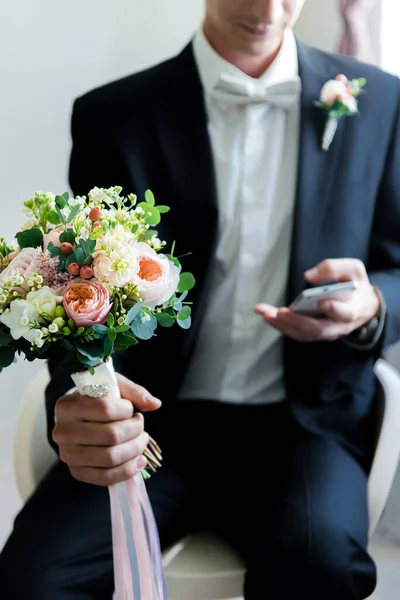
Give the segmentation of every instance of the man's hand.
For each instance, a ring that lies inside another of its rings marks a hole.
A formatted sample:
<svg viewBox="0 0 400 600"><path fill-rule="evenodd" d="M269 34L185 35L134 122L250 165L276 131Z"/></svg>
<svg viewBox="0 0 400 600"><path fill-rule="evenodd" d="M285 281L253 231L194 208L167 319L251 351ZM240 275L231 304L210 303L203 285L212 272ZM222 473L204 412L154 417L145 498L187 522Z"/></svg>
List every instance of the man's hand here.
<svg viewBox="0 0 400 600"><path fill-rule="evenodd" d="M329 281L348 281L352 280L358 282L358 289L353 293L348 301L330 300L321 301L318 306L326 318L317 319L295 314L288 308L279 308L264 304L260 304L255 307L255 312L261 315L267 323L287 336L299 341L333 341L348 335L368 322L378 314L380 307L380 298L378 293L370 283L364 264L356 259L330 259L324 261L314 268L305 273L305 279L314 284L323 284Z"/></svg>
<svg viewBox="0 0 400 600"><path fill-rule="evenodd" d="M147 461L142 455L149 442L149 436L144 431L144 419L140 413L135 414L134 408L144 411L156 411L161 405L160 401L149 394L146 389L134 383L121 375L117 374L118 381L122 399L117 399L109 395L96 399L75 393L61 397L57 402L55 408L56 424L53 431L53 440L58 444L61 458L69 467L71 474L78 480L92 484L107 486L130 479L146 466Z"/></svg>

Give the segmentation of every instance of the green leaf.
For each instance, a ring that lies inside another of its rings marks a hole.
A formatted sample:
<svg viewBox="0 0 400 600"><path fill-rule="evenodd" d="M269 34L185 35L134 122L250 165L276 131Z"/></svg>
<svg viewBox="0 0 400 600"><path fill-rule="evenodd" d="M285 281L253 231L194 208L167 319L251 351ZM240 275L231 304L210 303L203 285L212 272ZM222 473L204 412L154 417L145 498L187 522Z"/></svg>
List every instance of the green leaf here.
<svg viewBox="0 0 400 600"><path fill-rule="evenodd" d="M173 326L176 320L167 313L163 312L161 313L156 313L156 318L160 326L168 328Z"/></svg>
<svg viewBox="0 0 400 600"><path fill-rule="evenodd" d="M115 320L113 314L110 312L107 319L107 323L109 327L113 327L115 322Z"/></svg>
<svg viewBox="0 0 400 600"><path fill-rule="evenodd" d="M153 336L158 324L157 320L151 312L144 311L149 320L146 320L137 318L133 321L131 325L131 329L134 335L138 338L144 340L149 340Z"/></svg>
<svg viewBox="0 0 400 600"><path fill-rule="evenodd" d="M13 341L12 335L8 334L1 333L0 336L0 347L4 347L9 345L9 343Z"/></svg>
<svg viewBox="0 0 400 600"><path fill-rule="evenodd" d="M66 265L67 259L68 257L62 254L60 254L59 257L58 271L62 271L66 269Z"/></svg>
<svg viewBox="0 0 400 600"><path fill-rule="evenodd" d="M41 230L37 228L33 228L17 233L16 236L20 249L27 248L36 248L42 245L43 241L43 234Z"/></svg>
<svg viewBox="0 0 400 600"><path fill-rule="evenodd" d="M128 312L125 318L125 323L129 325L131 324L133 320L137 318L141 313L142 309L142 302L139 302L133 306Z"/></svg>
<svg viewBox="0 0 400 600"><path fill-rule="evenodd" d="M78 352L92 362L95 362L95 364L99 364L99 356L101 356L102 352L102 347L100 346L91 345L89 350L81 346L77 346L77 352Z"/></svg>
<svg viewBox="0 0 400 600"><path fill-rule="evenodd" d="M108 338L113 342L114 342L117 336L117 333L114 327L110 327L108 331Z"/></svg>
<svg viewBox="0 0 400 600"><path fill-rule="evenodd" d="M185 300L188 295L188 292L183 292L185 293L182 293L179 299L182 303Z"/></svg>
<svg viewBox="0 0 400 600"><path fill-rule="evenodd" d="M61 233L62 234L58 237L61 243L66 242L70 243L75 246L75 234L74 229L70 228Z"/></svg>
<svg viewBox="0 0 400 600"><path fill-rule="evenodd" d="M9 366L14 362L15 354L16 350L15 347L10 346L7 346L0 348L0 368L5 368Z"/></svg>
<svg viewBox="0 0 400 600"><path fill-rule="evenodd" d="M67 201L63 196L57 195L55 198L56 207L61 210L64 209L67 204Z"/></svg>
<svg viewBox="0 0 400 600"><path fill-rule="evenodd" d="M126 324L121 324L123 325L117 325L119 326L115 327L115 331L118 333L123 333L129 330L130 330L130 326Z"/></svg>
<svg viewBox="0 0 400 600"><path fill-rule="evenodd" d="M182 321L178 319L177 322L179 326L183 329L189 329L191 325L191 317L189 317L189 318L183 321Z"/></svg>
<svg viewBox="0 0 400 600"><path fill-rule="evenodd" d="M49 242L47 249L50 254L51 257L59 256L61 253L60 249L57 245L56 247L52 242Z"/></svg>
<svg viewBox="0 0 400 600"><path fill-rule="evenodd" d="M178 291L181 292L189 291L194 287L196 282L194 277L191 273L187 272L182 272L184 273L181 273L179 282Z"/></svg>
<svg viewBox="0 0 400 600"><path fill-rule="evenodd" d="M177 268L181 268L181 265L178 259L171 254L168 254L167 257Z"/></svg>
<svg viewBox="0 0 400 600"><path fill-rule="evenodd" d="M88 365L88 371L92 376L95 375L95 370L93 366L92 365Z"/></svg>
<svg viewBox="0 0 400 600"><path fill-rule="evenodd" d="M118 349L126 349L131 346L137 345L138 343L137 339L132 335L119 335L116 340L115 343L115 348Z"/></svg>
<svg viewBox="0 0 400 600"><path fill-rule="evenodd" d="M75 217L77 216L81 209L81 206L78 204L76 204L72 209L69 214L67 219L67 223L68 223L72 222Z"/></svg>
<svg viewBox="0 0 400 600"><path fill-rule="evenodd" d="M96 324L98 325L93 325L93 329L96 333L103 334L107 334L108 330L108 328L104 325Z"/></svg>
<svg viewBox="0 0 400 600"><path fill-rule="evenodd" d="M185 321L190 317L191 313L191 309L189 306L185 306L180 310L179 311L177 317L179 321Z"/></svg>
<svg viewBox="0 0 400 600"><path fill-rule="evenodd" d="M69 198L69 192L66 192L62 194L62 196L68 204Z"/></svg>
<svg viewBox="0 0 400 600"><path fill-rule="evenodd" d="M57 212L53 210L53 211L48 212L46 215L46 220L52 224L54 225L58 225L60 224L60 220L59 216Z"/></svg>
<svg viewBox="0 0 400 600"><path fill-rule="evenodd" d="M156 207L160 214L164 214L169 212L171 208L165 205L159 205Z"/></svg>
<svg viewBox="0 0 400 600"><path fill-rule="evenodd" d="M109 356L111 355L113 351L114 345L113 341L111 341L107 336L104 341L104 352L105 356Z"/></svg>
<svg viewBox="0 0 400 600"><path fill-rule="evenodd" d="M147 223L152 226L158 225L161 221L161 217L159 212L157 208L147 203L143 202L138 204L138 206L142 208L145 214L144 218L146 222Z"/></svg>
<svg viewBox="0 0 400 600"><path fill-rule="evenodd" d="M75 258L76 258L76 262L81 266L83 266L86 260L86 255L83 249L79 247L77 247L74 252ZM91 261L91 256L90 259Z"/></svg>
<svg viewBox="0 0 400 600"><path fill-rule="evenodd" d="M91 255L94 250L96 246L96 240L95 240L80 238L79 241L79 245L83 250L84 251L86 256Z"/></svg>
<svg viewBox="0 0 400 600"><path fill-rule="evenodd" d="M63 214L59 208L60 207L56 206L56 211L62 224L66 224L65 218Z"/></svg>
<svg viewBox="0 0 400 600"><path fill-rule="evenodd" d="M78 261L76 259L76 254L77 253L73 252L67 256L66 259L65 264L65 268L68 269L68 266L73 263Z"/></svg>
<svg viewBox="0 0 400 600"><path fill-rule="evenodd" d="M152 191L148 189L145 193L145 197L146 203L153 207L155 206L155 199L154 195Z"/></svg>

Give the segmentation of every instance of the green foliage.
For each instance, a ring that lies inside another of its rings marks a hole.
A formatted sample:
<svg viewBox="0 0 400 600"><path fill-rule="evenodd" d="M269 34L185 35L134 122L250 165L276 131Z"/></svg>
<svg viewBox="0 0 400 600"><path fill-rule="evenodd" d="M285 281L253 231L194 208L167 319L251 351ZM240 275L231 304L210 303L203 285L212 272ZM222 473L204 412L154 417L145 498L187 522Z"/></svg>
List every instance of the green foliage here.
<svg viewBox="0 0 400 600"><path fill-rule="evenodd" d="M73 229L69 228L60 234L59 239L61 243L67 242L71 244L71 245L75 245L75 233Z"/></svg>
<svg viewBox="0 0 400 600"><path fill-rule="evenodd" d="M162 312L160 313L156 313L155 317L156 317L157 320L159 325L166 328L171 327L173 326L175 322L175 318L166 312Z"/></svg>
<svg viewBox="0 0 400 600"><path fill-rule="evenodd" d="M138 338L142 340L149 340L153 336L158 324L156 317L149 311L144 309L140 312L143 314L138 314L135 318L131 323L131 329L133 334Z"/></svg>
<svg viewBox="0 0 400 600"><path fill-rule="evenodd" d="M0 370L9 366L13 363L15 358L16 348L12 346L2 346L4 347L0 347Z"/></svg>
<svg viewBox="0 0 400 600"><path fill-rule="evenodd" d="M37 228L32 228L17 233L16 238L21 249L26 248L34 248L42 246L43 240L43 234L41 230Z"/></svg>
<svg viewBox="0 0 400 600"><path fill-rule="evenodd" d="M191 273L185 272L184 272L180 274L180 278L179 282L178 291L182 293L183 292L187 292L191 290L195 285L196 282L194 277Z"/></svg>

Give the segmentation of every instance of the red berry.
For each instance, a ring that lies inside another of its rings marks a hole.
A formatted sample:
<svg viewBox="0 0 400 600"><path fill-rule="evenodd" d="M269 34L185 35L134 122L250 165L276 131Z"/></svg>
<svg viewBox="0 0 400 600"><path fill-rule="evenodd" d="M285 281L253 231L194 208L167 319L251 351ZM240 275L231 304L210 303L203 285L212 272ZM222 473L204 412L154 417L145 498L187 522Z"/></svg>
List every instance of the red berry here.
<svg viewBox="0 0 400 600"><path fill-rule="evenodd" d="M94 273L92 268L88 266L83 266L80 270L80 276L85 279L89 279L94 276L93 275Z"/></svg>
<svg viewBox="0 0 400 600"><path fill-rule="evenodd" d="M76 262L74 262L70 264L67 269L69 273L70 274L74 276L78 275L80 271L80 267L78 263Z"/></svg>
<svg viewBox="0 0 400 600"><path fill-rule="evenodd" d="M91 220L95 222L99 220L102 214L100 207L96 207L92 208L89 214L90 221Z"/></svg>
<svg viewBox="0 0 400 600"><path fill-rule="evenodd" d="M349 83L347 78L344 74L340 74L336 76L336 80L341 82L345 84Z"/></svg>
<svg viewBox="0 0 400 600"><path fill-rule="evenodd" d="M99 221L95 221L97 222L94 222L92 228L93 226L93 229L97 228L101 226L101 223Z"/></svg>
<svg viewBox="0 0 400 600"><path fill-rule="evenodd" d="M60 250L62 254L67 255L71 254L73 251L73 247L71 243L67 242L64 242L60 244Z"/></svg>

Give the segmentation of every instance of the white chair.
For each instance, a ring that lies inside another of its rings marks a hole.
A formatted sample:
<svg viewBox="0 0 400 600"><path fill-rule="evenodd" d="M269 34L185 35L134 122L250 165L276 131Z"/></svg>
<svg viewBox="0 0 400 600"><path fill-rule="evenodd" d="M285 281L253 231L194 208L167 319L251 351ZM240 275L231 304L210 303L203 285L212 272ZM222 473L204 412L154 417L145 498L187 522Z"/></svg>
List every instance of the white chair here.
<svg viewBox="0 0 400 600"><path fill-rule="evenodd" d="M164 567L171 600L227 600L241 597L244 572L244 568L240 559L234 552L213 536L206 533L184 539L164 554ZM370 537L376 527L387 500L399 462L400 452L400 375L396 369L383 360L378 360L375 366L375 371L379 384L377 403L378 411L375 452L369 480ZM24 398L15 434L14 455L15 477L18 490L22 500L26 500L34 490L37 484L57 458L46 441L46 421L44 409L44 390L48 380L47 370L43 368L31 383Z"/></svg>

